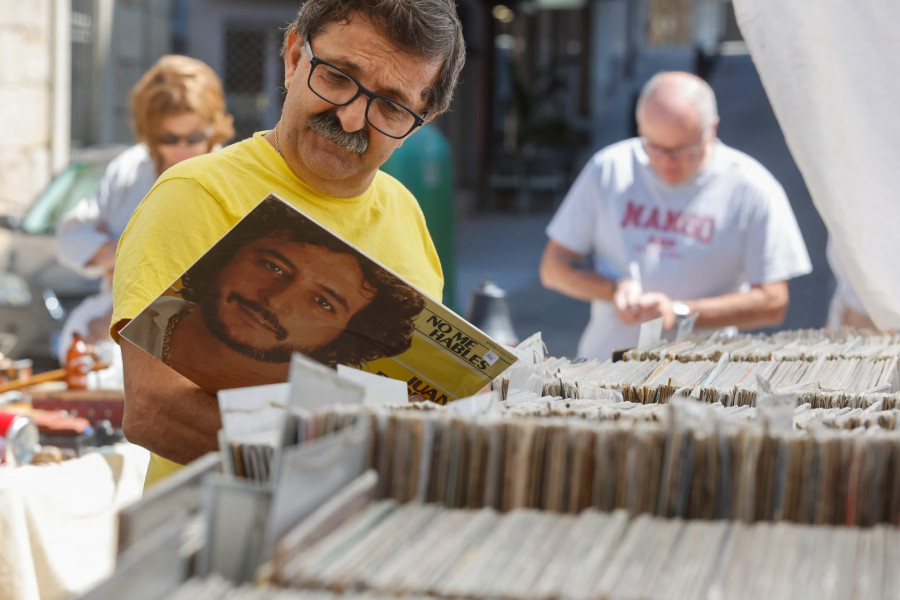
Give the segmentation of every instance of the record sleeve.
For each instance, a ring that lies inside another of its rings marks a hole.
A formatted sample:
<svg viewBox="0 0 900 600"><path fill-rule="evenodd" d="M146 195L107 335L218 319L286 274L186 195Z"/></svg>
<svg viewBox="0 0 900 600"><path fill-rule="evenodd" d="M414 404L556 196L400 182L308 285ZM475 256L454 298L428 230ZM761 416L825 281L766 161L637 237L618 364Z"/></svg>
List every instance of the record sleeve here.
<svg viewBox="0 0 900 600"><path fill-rule="evenodd" d="M298 352L329 366L347 365L405 382L410 398L444 403L479 392L517 360L514 353L450 310L277 196L269 194L156 299L123 328L120 335L213 394L221 389L286 382L292 353Z"/></svg>

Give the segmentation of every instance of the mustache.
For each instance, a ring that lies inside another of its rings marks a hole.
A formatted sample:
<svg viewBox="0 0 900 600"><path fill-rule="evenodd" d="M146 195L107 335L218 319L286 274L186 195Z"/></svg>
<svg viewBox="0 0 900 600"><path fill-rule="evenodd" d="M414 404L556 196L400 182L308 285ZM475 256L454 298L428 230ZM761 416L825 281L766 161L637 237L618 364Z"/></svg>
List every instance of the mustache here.
<svg viewBox="0 0 900 600"><path fill-rule="evenodd" d="M354 132L348 132L344 130L338 117L334 111L328 111L311 116L307 122L308 127L330 141L338 145L347 151L361 155L367 150L369 143L368 131L364 128Z"/></svg>
<svg viewBox="0 0 900 600"><path fill-rule="evenodd" d="M276 315L256 302L245 298L239 295L235 292L231 292L226 299L226 303L234 302L244 307L254 313L268 324L275 332L277 341L285 341L288 335L286 329L281 325L279 320Z"/></svg>

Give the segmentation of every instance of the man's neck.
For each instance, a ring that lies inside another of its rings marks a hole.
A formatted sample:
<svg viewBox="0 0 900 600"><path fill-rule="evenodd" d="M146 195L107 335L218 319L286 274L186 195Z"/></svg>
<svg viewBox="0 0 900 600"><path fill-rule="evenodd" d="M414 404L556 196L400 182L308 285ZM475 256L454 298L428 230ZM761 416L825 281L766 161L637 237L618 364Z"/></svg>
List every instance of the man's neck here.
<svg viewBox="0 0 900 600"><path fill-rule="evenodd" d="M354 198L362 195L369 189L377 174L377 170L364 178L344 179L325 179L311 172L301 172L294 168L286 153L288 149L276 146L275 129L263 136L277 151L288 167L293 172L295 176L318 193L324 196L329 196L335 198Z"/></svg>

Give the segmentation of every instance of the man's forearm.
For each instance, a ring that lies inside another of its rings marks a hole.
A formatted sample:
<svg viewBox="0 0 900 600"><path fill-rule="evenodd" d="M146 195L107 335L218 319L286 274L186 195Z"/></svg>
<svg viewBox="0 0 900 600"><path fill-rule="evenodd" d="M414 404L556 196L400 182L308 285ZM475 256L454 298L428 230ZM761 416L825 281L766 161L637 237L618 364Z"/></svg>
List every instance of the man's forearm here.
<svg viewBox="0 0 900 600"><path fill-rule="evenodd" d="M179 403L168 402L163 405L148 419L145 412L146 427L140 429L136 439L126 430L126 438L130 441L142 446L164 458L180 464L186 464L207 453L218 449L217 432L221 427L221 423L216 398L206 392L198 389L193 393L166 396L170 399L178 397ZM145 401L153 402L163 400L163 395L145 397ZM126 414L130 407L126 400ZM183 409L188 405L192 405L190 410Z"/></svg>
<svg viewBox="0 0 900 600"><path fill-rule="evenodd" d="M715 328L733 326L747 329L759 327L779 325L784 319L787 307L787 295L768 293L757 287L745 292L732 293L719 296L685 301L692 311L699 314L695 326L699 328Z"/></svg>
<svg viewBox="0 0 900 600"><path fill-rule="evenodd" d="M572 269L571 271L553 278L544 283L546 287L550 288L576 299L585 301L600 300L611 301L616 288L616 282L592 271Z"/></svg>
<svg viewBox="0 0 900 600"><path fill-rule="evenodd" d="M128 440L176 463L185 464L208 452L217 450L217 432L222 426L216 397L200 388L187 379L127 341L122 339L123 362L125 369L125 410L123 420L123 430Z"/></svg>
<svg viewBox="0 0 900 600"><path fill-rule="evenodd" d="M616 289L616 281L605 277L587 268L584 257L577 254L550 240L546 248L540 264L540 276L541 282L544 286L576 299L585 301L600 300L611 300Z"/></svg>

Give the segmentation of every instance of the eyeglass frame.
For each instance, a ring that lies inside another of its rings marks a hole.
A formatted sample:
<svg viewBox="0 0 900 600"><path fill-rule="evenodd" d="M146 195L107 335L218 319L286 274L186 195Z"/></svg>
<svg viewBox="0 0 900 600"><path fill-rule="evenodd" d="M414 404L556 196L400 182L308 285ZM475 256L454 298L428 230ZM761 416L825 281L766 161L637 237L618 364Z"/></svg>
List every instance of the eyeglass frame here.
<svg viewBox="0 0 900 600"><path fill-rule="evenodd" d="M643 148L649 157L652 153L659 157L664 157L678 161L682 161L694 158L700 155L703 145L707 142L708 132L704 132L698 141L690 144L686 144L672 148L665 147L648 141L646 137L640 136Z"/></svg>
<svg viewBox="0 0 900 600"><path fill-rule="evenodd" d="M422 126L428 118L428 112L420 115L405 105L387 96L373 92L364 86L354 77L339 67L315 55L311 49L310 40L306 38L304 45L311 64L307 80L307 86L315 95L327 102L336 106L346 106L352 103L362 94L368 98L365 114L366 122L382 134L393 139L402 139L408 136L417 128ZM321 64L335 70L357 85L357 92L347 101L343 103L337 103L324 97L314 89L311 83L312 75L316 67ZM375 98L380 98L397 106L411 114L414 118L413 124L405 134L398 136L385 132L369 120L369 112L372 102Z"/></svg>

